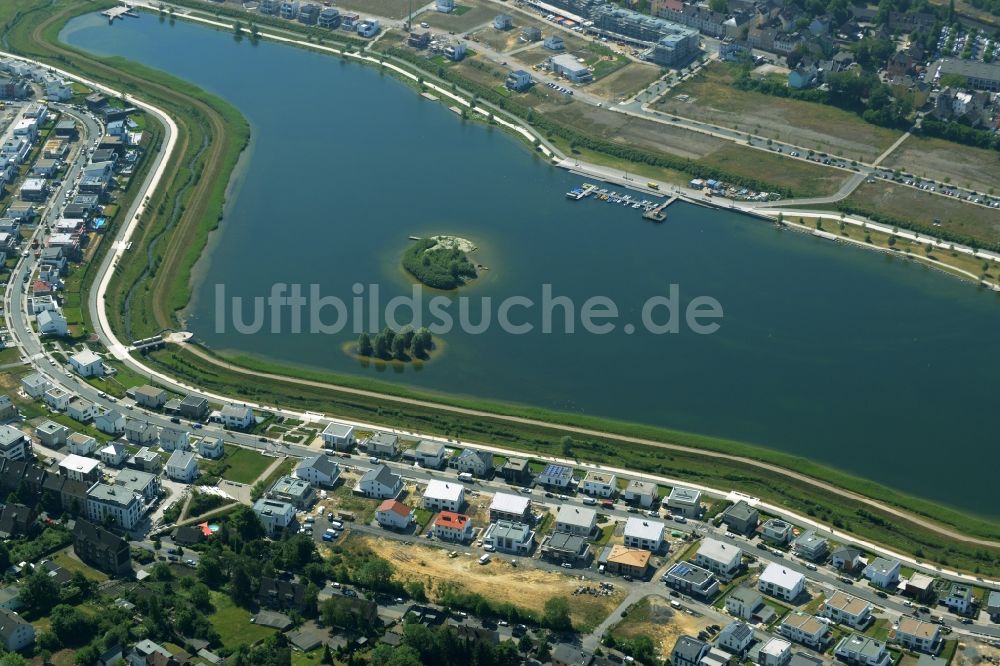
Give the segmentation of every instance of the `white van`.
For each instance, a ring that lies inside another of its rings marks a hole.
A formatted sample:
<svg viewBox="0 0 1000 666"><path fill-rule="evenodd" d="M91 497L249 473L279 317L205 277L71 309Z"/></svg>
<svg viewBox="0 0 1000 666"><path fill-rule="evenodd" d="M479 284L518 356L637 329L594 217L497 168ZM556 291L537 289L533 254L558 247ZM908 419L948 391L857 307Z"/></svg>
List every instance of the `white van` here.
<svg viewBox="0 0 1000 666"><path fill-rule="evenodd" d="M491 557L490 553L484 553L479 559L479 564L482 565L488 564L491 558Z"/></svg>
<svg viewBox="0 0 1000 666"><path fill-rule="evenodd" d="M338 520L331 520L330 523L331 527L337 530L342 530L344 527L344 523Z"/></svg>
<svg viewBox="0 0 1000 666"><path fill-rule="evenodd" d="M318 514L319 516L323 516L325 514L326 508L327 507L321 506L318 509Z"/></svg>

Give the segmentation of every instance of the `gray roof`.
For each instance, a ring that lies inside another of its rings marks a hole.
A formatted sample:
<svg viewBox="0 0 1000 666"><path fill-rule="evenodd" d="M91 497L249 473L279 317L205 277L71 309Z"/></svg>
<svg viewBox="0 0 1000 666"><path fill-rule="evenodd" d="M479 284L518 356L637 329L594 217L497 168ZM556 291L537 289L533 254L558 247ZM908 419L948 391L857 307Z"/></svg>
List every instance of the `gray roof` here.
<svg viewBox="0 0 1000 666"><path fill-rule="evenodd" d="M986 606L989 608L1000 608L1000 591L993 590L989 593Z"/></svg>
<svg viewBox="0 0 1000 666"><path fill-rule="evenodd" d="M21 440L26 437L25 433L8 425L2 425L0 428L0 446L7 447Z"/></svg>
<svg viewBox="0 0 1000 666"><path fill-rule="evenodd" d="M688 662L697 662L702 652L707 644L691 636L682 635L677 640L671 653L671 661L676 657Z"/></svg>
<svg viewBox="0 0 1000 666"><path fill-rule="evenodd" d="M137 500L135 492L130 489L104 483L97 483L87 493L89 499L97 501L122 505L127 505Z"/></svg>
<svg viewBox="0 0 1000 666"><path fill-rule="evenodd" d="M742 641L753 635L753 630L746 623L739 621L735 621L725 626L721 631L719 635L719 640L726 636L732 636L732 638L738 641Z"/></svg>
<svg viewBox="0 0 1000 666"><path fill-rule="evenodd" d="M847 560L852 560L865 554L861 549L851 546L841 546L834 551L831 555L833 557L838 557Z"/></svg>
<svg viewBox="0 0 1000 666"><path fill-rule="evenodd" d="M115 478L115 485L136 493L144 493L146 488L159 479L156 475L139 470L129 469L124 469Z"/></svg>
<svg viewBox="0 0 1000 666"><path fill-rule="evenodd" d="M271 492L278 493L294 497L303 497L309 494L312 488L311 484L305 480L299 479L290 475L284 475L276 480L271 488Z"/></svg>
<svg viewBox="0 0 1000 666"><path fill-rule="evenodd" d="M882 557L878 557L870 563L867 568L874 572L877 572L882 574L886 574L893 569L901 565L898 560L892 560Z"/></svg>
<svg viewBox="0 0 1000 666"><path fill-rule="evenodd" d="M699 587L715 576L712 573L704 569L689 562L682 561L677 563L668 570L668 575L685 581Z"/></svg>
<svg viewBox="0 0 1000 666"><path fill-rule="evenodd" d="M592 526L596 520L596 511L589 508L565 504L561 504L557 510L556 521L558 523L580 527L588 528Z"/></svg>
<svg viewBox="0 0 1000 666"><path fill-rule="evenodd" d="M229 416L243 418L247 415L248 412L252 413L252 409L246 406L231 404L226 404L222 409L220 413L224 416Z"/></svg>
<svg viewBox="0 0 1000 666"><path fill-rule="evenodd" d="M441 454L446 446L442 443L425 440L421 440L418 444L415 450L418 454L433 456L437 456Z"/></svg>
<svg viewBox="0 0 1000 666"><path fill-rule="evenodd" d="M672 488L671 492L668 498L668 502L672 501L676 501L684 503L695 503L699 501L701 495L701 491L677 486Z"/></svg>
<svg viewBox="0 0 1000 666"><path fill-rule="evenodd" d="M459 456L459 460L466 458L470 458L474 457L479 458L486 467L489 468L493 466L493 455L491 452L472 448L465 448Z"/></svg>
<svg viewBox="0 0 1000 666"><path fill-rule="evenodd" d="M14 612L0 608L0 636L6 644L9 639L13 637L16 631L22 626L30 624Z"/></svg>
<svg viewBox="0 0 1000 666"><path fill-rule="evenodd" d="M395 487L400 477L396 475L385 465L380 466L370 469L361 477L361 482L374 480L388 487Z"/></svg>
<svg viewBox="0 0 1000 666"><path fill-rule="evenodd" d="M296 470L306 468L310 468L315 469L319 472L328 476L332 476L337 473L339 465L324 454L304 459L296 466Z"/></svg>
<svg viewBox="0 0 1000 666"><path fill-rule="evenodd" d="M745 586L739 586L730 593L729 597L740 602L745 605L747 605L756 600L762 598L760 592L755 589Z"/></svg>
<svg viewBox="0 0 1000 666"><path fill-rule="evenodd" d="M583 545L587 543L583 537L565 532L557 531L550 534L548 541L548 547L560 550L564 550L578 552L582 549Z"/></svg>
<svg viewBox="0 0 1000 666"><path fill-rule="evenodd" d="M167 466L186 468L195 458L193 452L176 449L172 453L167 462Z"/></svg>
<svg viewBox="0 0 1000 666"><path fill-rule="evenodd" d="M496 522L492 528L491 535L496 538L505 539L511 539L518 542L522 541L530 531L529 526L519 522L505 521L501 520Z"/></svg>
<svg viewBox="0 0 1000 666"><path fill-rule="evenodd" d="M1000 80L1000 65L975 61L958 59L946 59L941 62L941 72L945 74L956 74L969 77L985 79Z"/></svg>
<svg viewBox="0 0 1000 666"><path fill-rule="evenodd" d="M728 508L724 513L724 517L742 521L746 521L752 518L758 513L756 509L752 507L744 500L741 500Z"/></svg>

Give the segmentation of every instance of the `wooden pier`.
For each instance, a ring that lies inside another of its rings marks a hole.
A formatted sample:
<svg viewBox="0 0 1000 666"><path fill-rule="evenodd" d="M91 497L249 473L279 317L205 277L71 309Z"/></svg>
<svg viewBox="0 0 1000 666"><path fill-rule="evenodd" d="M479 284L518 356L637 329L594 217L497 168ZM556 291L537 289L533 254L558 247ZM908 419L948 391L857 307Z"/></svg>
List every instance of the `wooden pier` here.
<svg viewBox="0 0 1000 666"><path fill-rule="evenodd" d="M667 216L665 210L669 206L677 200L678 200L679 196L675 195L663 203L643 213L643 218L649 220L660 222L665 221Z"/></svg>
<svg viewBox="0 0 1000 666"><path fill-rule="evenodd" d="M139 15L128 4L124 3L123 4L113 8L108 9L102 12L102 15L107 17L111 24L117 17L122 19L127 16L137 18Z"/></svg>

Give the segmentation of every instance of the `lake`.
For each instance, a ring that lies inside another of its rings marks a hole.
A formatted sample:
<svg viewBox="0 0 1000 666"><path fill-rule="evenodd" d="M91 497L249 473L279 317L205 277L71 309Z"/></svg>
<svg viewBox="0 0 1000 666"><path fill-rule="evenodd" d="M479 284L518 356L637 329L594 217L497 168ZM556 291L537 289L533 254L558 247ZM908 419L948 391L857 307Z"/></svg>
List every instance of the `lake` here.
<svg viewBox="0 0 1000 666"><path fill-rule="evenodd" d="M468 122L376 69L274 43L235 43L233 35L178 21L173 26L149 14L112 25L94 13L72 21L61 34L66 42L101 55L121 55L187 80L235 104L253 125L252 149L239 172L223 223L202 260L186 325L208 348L256 356L290 364L361 375L432 391L616 418L746 441L815 459L890 486L984 515L1000 515L993 483L1000 460L993 424L984 415L995 412L1000 298L922 266L791 232L733 213L676 203L662 225L644 221L637 210L590 200L569 202L563 194L583 180L538 159L527 146L499 130ZM410 237L441 233L467 237L481 248L472 257L490 269L460 294L471 297L470 321L515 295L531 298L537 307L508 310L515 322L537 321L543 285L572 301L578 314L587 298L603 295L615 303L621 316L612 333L565 332L559 308L553 333L513 334L494 324L479 332L452 330L439 357L418 370L363 367L341 349L355 333L293 333L290 310L282 311L279 330L241 335L232 320L219 325L217 296L245 297L245 322L252 320L249 299L268 296L276 283L310 285L351 305L358 284L364 304L377 284L381 303L410 292L411 283L398 264ZM701 295L715 299L725 313L715 334L697 334L684 324L676 334L625 333L625 323L639 324L644 302L669 294L675 284L682 307Z"/></svg>

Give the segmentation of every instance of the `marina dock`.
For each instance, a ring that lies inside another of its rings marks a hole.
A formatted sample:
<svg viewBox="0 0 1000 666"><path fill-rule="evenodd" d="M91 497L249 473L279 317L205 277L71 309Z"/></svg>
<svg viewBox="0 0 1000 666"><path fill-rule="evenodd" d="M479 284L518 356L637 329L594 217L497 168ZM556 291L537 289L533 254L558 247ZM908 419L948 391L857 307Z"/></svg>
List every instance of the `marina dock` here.
<svg viewBox="0 0 1000 666"><path fill-rule="evenodd" d="M133 8L128 5L123 3L122 5L112 8L106 10L100 13L107 17L110 24L117 18L122 19L127 16L129 17L138 18L139 15L135 12Z"/></svg>
<svg viewBox="0 0 1000 666"><path fill-rule="evenodd" d="M651 209L646 210L643 214L643 218L657 222L663 222L666 218L666 208L676 201L679 197L675 195L663 203Z"/></svg>
<svg viewBox="0 0 1000 666"><path fill-rule="evenodd" d="M644 219L661 222L666 219L665 209L681 197L676 195L661 203L645 199L639 199L630 194L626 194L604 188L588 183L584 184L565 193L568 200L578 201L587 198L591 198L597 201L622 205L643 211L642 215Z"/></svg>

